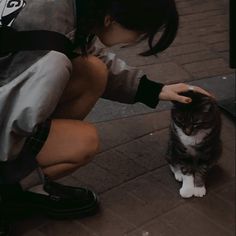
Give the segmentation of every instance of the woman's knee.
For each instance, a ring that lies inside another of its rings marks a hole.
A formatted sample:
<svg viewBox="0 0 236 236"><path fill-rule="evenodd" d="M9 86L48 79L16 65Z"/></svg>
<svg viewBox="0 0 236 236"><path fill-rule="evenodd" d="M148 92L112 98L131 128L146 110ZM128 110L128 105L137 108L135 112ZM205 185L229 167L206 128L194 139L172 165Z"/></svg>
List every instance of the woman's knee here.
<svg viewBox="0 0 236 236"><path fill-rule="evenodd" d="M99 138L98 133L96 129L93 125L88 123L75 120L53 120L50 130L49 136L40 152L37 156L37 159L41 167L46 167L63 163L69 163L77 165L81 165L85 164L94 157L99 150Z"/></svg>
<svg viewBox="0 0 236 236"><path fill-rule="evenodd" d="M84 123L85 130L86 134L84 136L84 146L85 144L87 149L88 147L88 152L90 155L94 155L98 153L100 146L100 142L98 132L95 126L89 123Z"/></svg>
<svg viewBox="0 0 236 236"><path fill-rule="evenodd" d="M72 155L72 162L78 163L80 166L81 162L82 162L86 163L92 159L99 151L100 147L100 142L98 132L96 128L91 124L83 122L83 127L82 129L80 125L78 128L78 135L80 132L80 138L79 138L75 149L74 150L74 155Z"/></svg>
<svg viewBox="0 0 236 236"><path fill-rule="evenodd" d="M76 79L78 76L78 79L84 79L85 87L87 84L87 88L88 88L93 92L102 94L104 91L106 87L108 76L108 70L106 64L103 62L98 58L90 55L91 56L77 58L72 61L73 67L73 74L72 76Z"/></svg>

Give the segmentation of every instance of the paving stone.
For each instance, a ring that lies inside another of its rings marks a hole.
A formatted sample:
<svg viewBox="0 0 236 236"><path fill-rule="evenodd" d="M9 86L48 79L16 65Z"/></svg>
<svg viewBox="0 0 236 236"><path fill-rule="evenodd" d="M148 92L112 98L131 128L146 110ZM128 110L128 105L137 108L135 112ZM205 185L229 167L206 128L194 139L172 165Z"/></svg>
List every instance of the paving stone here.
<svg viewBox="0 0 236 236"><path fill-rule="evenodd" d="M230 118L228 117L222 112L221 116L222 122L222 139L223 139L227 141L233 140L232 139L232 137L236 137L235 136L236 127L235 124L232 119L228 119Z"/></svg>
<svg viewBox="0 0 236 236"><path fill-rule="evenodd" d="M199 13L187 15L183 17L181 17L181 22L185 22L188 23L194 21L198 22L200 20L205 19L211 17L213 17L224 14L225 12L225 10L223 9L216 9L218 10L207 11Z"/></svg>
<svg viewBox="0 0 236 236"><path fill-rule="evenodd" d="M226 14L219 14L221 15L210 16L204 19L199 19L198 21L186 22L181 24L181 27L184 27L184 30L193 30L201 28L209 28L214 29L215 26L220 26L218 25L224 26L224 31L228 30L227 29L228 18ZM183 18L185 18L184 16Z"/></svg>
<svg viewBox="0 0 236 236"><path fill-rule="evenodd" d="M147 169L146 169L129 158L129 155L125 155L116 151L117 150L113 150L106 152L99 155L98 156L95 161L97 165L98 165L105 169L111 173L118 179L119 179L119 182L123 182L127 181L147 172Z"/></svg>
<svg viewBox="0 0 236 236"><path fill-rule="evenodd" d="M219 56L215 53L209 50L203 50L205 51L200 51L193 53L192 53L181 55L176 56L172 58L175 62L182 65L187 64L193 63L194 62L198 62L203 60L214 59L219 58Z"/></svg>
<svg viewBox="0 0 236 236"><path fill-rule="evenodd" d="M213 192L216 193L222 200L226 201L231 204L231 206L235 206L235 179L232 179L232 181L226 184L220 188L217 189ZM234 211L236 209L233 207Z"/></svg>
<svg viewBox="0 0 236 236"><path fill-rule="evenodd" d="M144 115L137 116L126 118L95 124L98 129L100 135L101 143L101 147L102 151L104 151L125 143L130 142L132 139L137 138L158 129L161 129L169 126L169 111L162 112L157 112Z"/></svg>
<svg viewBox="0 0 236 236"><path fill-rule="evenodd" d="M141 103L136 103L132 105L130 104L124 104L104 99L99 99L96 105L88 115L85 120L86 121L94 123L103 122L112 120L116 119L120 119L126 117L134 116L140 114L150 113L155 111L157 109L152 109ZM158 109L159 107L161 105L158 105Z"/></svg>
<svg viewBox="0 0 236 236"><path fill-rule="evenodd" d="M225 185L227 183L231 181L235 176L235 159L231 157L236 155L233 153L226 149L223 149L223 152L221 157L216 166L212 168L213 169L209 171L207 178L207 187L208 191L210 191L215 190L215 189Z"/></svg>
<svg viewBox="0 0 236 236"><path fill-rule="evenodd" d="M206 183L207 191L210 192L223 186L233 180L229 173L219 164L215 166L208 172Z"/></svg>
<svg viewBox="0 0 236 236"><path fill-rule="evenodd" d="M50 220L47 225L45 225L38 230L44 234L45 235L50 236L54 235L61 236L73 235L71 236L99 236L94 232L93 232L89 229L86 228L72 220L66 220L54 221Z"/></svg>
<svg viewBox="0 0 236 236"><path fill-rule="evenodd" d="M171 58L176 56L188 54L196 52L208 50L207 46L204 44L200 42L196 42L198 43L190 43L182 45L176 46L170 47L172 48L167 49L165 53Z"/></svg>
<svg viewBox="0 0 236 236"><path fill-rule="evenodd" d="M197 80L191 82L192 85L199 86L213 93L216 98L217 101L222 101L226 99L233 98L235 95L235 89L234 91L235 85L235 78L234 74L230 74L232 75L226 75L213 77Z"/></svg>
<svg viewBox="0 0 236 236"><path fill-rule="evenodd" d="M152 109L141 103L136 103L133 105L128 104L124 104L107 100L103 99L100 99L96 105L90 113L86 118L86 122L87 121L91 123L100 123L102 122L126 118L130 117L129 118L141 115L152 114L152 113L165 111L170 109L171 102L165 101L160 101L158 105L155 109Z"/></svg>
<svg viewBox="0 0 236 236"><path fill-rule="evenodd" d="M118 129L127 134L133 139L135 139L151 133L156 131L157 130L163 129L169 126L170 122L170 112L168 111L165 111L161 112L155 112L144 115L135 116L115 121L111 121L114 127L118 128Z"/></svg>
<svg viewBox="0 0 236 236"><path fill-rule="evenodd" d="M235 139L236 135L235 130L236 132L235 124L232 124L234 123L229 120L231 119L226 118L226 116L222 114L222 124L221 137L224 147L225 147L230 150L230 151L235 152Z"/></svg>
<svg viewBox="0 0 236 236"><path fill-rule="evenodd" d="M177 47L181 45L181 46L187 44L195 44L200 42L200 40L198 36L195 33L189 32L187 35L184 30L184 34L180 34L182 33L180 29L179 33L178 33L176 38L172 45L172 47ZM162 54L166 57L170 58L172 62L173 59L172 56L170 57L165 50ZM185 55L187 54L183 54L181 55ZM173 49L172 51L174 51Z"/></svg>
<svg viewBox="0 0 236 236"><path fill-rule="evenodd" d="M219 161L219 165L222 169L222 170L228 174L228 176L233 177L235 176L235 153L228 150L229 149L223 148L223 151L222 156Z"/></svg>
<svg viewBox="0 0 236 236"><path fill-rule="evenodd" d="M24 235L28 236L32 235L39 236L43 236L43 234L37 230L40 227L46 224L48 219L43 217L36 217L36 216L34 217L20 220L12 224L12 229L11 236L19 236ZM31 233L34 232L35 234Z"/></svg>
<svg viewBox="0 0 236 236"><path fill-rule="evenodd" d="M100 136L101 150L104 151L113 147L127 142L131 140L131 139L127 133L122 132L119 128L122 125L118 122L109 122L111 123L106 122L108 123L103 123L95 124L98 130L99 136ZM119 125L119 127L115 126L114 125L114 124Z"/></svg>
<svg viewBox="0 0 236 236"><path fill-rule="evenodd" d="M120 184L120 180L115 177L112 173L100 167L92 162L92 163L89 164L79 169L79 170L72 174L73 177L84 183L91 189L97 192L97 193L101 193L106 191L111 188Z"/></svg>
<svg viewBox="0 0 236 236"><path fill-rule="evenodd" d="M110 210L108 209L101 208L101 209L100 213L92 217L86 218L79 220L78 219L78 223L91 230L97 234L95 235L104 236L122 236L128 231L132 230L135 226L126 222L126 221L115 214Z"/></svg>
<svg viewBox="0 0 236 236"><path fill-rule="evenodd" d="M182 232L171 226L166 222L161 219L161 217L160 217L151 221L150 223L146 224L139 229L129 233L125 236L189 236L188 232L187 234L183 232Z"/></svg>
<svg viewBox="0 0 236 236"><path fill-rule="evenodd" d="M168 132L169 131L166 129L153 133L152 133L132 142L126 144L116 148L117 151L127 156L140 165L144 167L149 170L152 170L157 168L166 164L165 156L167 148Z"/></svg>
<svg viewBox="0 0 236 236"><path fill-rule="evenodd" d="M145 136L141 139L139 140L143 143L152 148L154 155L161 158L161 157L165 158L166 153L169 140L169 126L168 128L160 130L161 131L154 132L149 135Z"/></svg>
<svg viewBox="0 0 236 236"><path fill-rule="evenodd" d="M236 127L235 120L234 122L231 118L230 120L229 117L224 115L223 113L221 117L223 125L223 126L228 128L234 131Z"/></svg>
<svg viewBox="0 0 236 236"><path fill-rule="evenodd" d="M130 224L133 224L138 225L143 222L149 220L150 210L149 210L151 207L148 208L144 202L140 200L129 194L130 193L119 188L118 189L114 189L102 195L101 200L103 202L103 206L111 210L117 215L121 218L123 219Z"/></svg>
<svg viewBox="0 0 236 236"><path fill-rule="evenodd" d="M182 205L163 216L163 219L174 227L184 233L187 233L192 236L206 235L209 236L233 236L234 234L228 232L220 227L216 224L212 222L212 220L208 218L205 214L199 213L199 211L185 205Z"/></svg>
<svg viewBox="0 0 236 236"><path fill-rule="evenodd" d="M195 199L189 203L187 204L190 206L194 208L208 217L212 221L217 225L221 226L226 231L233 233L235 228L235 211L236 210L232 209L232 205L224 201L216 196L212 194L208 194L208 195L200 199Z"/></svg>
<svg viewBox="0 0 236 236"><path fill-rule="evenodd" d="M233 74L233 70L228 68L228 66L223 59L210 59L212 60L207 60L199 62L196 62L184 65L184 68L197 79L211 76L225 75L229 74Z"/></svg>
<svg viewBox="0 0 236 236"><path fill-rule="evenodd" d="M227 41L224 41L210 45L211 49L216 51L217 52L225 52L229 51L229 41L225 40Z"/></svg>
<svg viewBox="0 0 236 236"><path fill-rule="evenodd" d="M181 16L193 14L209 11L217 10L221 9L222 6L221 5L216 3L217 2L210 1L206 1L208 2L201 3L197 5L194 5L190 7L182 8L179 9L179 12Z"/></svg>
<svg viewBox="0 0 236 236"><path fill-rule="evenodd" d="M173 193L176 199L180 199L183 201L185 201L185 199L182 199L179 193L179 189L180 189L182 184L175 180L175 178L168 165L164 166L163 167L156 170L151 173L152 176L157 179L157 181L161 183L164 187Z"/></svg>
<svg viewBox="0 0 236 236"><path fill-rule="evenodd" d="M188 73L175 63L171 62L172 63L166 63L154 65L150 65L143 68L147 75L152 79L165 84L176 83L182 81L182 82L185 81L191 80L191 76Z"/></svg>
<svg viewBox="0 0 236 236"><path fill-rule="evenodd" d="M223 147L224 147L230 151L232 152L232 156L234 156L233 153L235 153L235 136L236 138L235 131L235 127L232 127L224 125L224 122L222 126L221 137L222 143Z"/></svg>
<svg viewBox="0 0 236 236"><path fill-rule="evenodd" d="M104 193L101 197L104 206L112 210L116 214L128 222L136 225L137 226L146 222L156 216L158 216L180 204L179 200L175 198L173 194L165 189L158 181L150 176L145 175L127 183L118 188L116 188L108 192Z"/></svg>
<svg viewBox="0 0 236 236"><path fill-rule="evenodd" d="M228 27L225 27L225 24L216 24L212 26L207 26L199 28L196 28L194 32L194 35L195 33L196 37L198 37L201 42L204 42L206 43L206 41L203 41L202 38L202 37L206 37L208 34L208 36L210 35L214 35L220 33L226 33L230 30L226 28ZM223 41L227 39L227 37L228 39L227 34L225 38ZM208 44L209 47L212 44ZM186 31L183 32L187 33ZM221 39L220 41L222 41ZM218 41L219 43L219 40Z"/></svg>
<svg viewBox="0 0 236 236"><path fill-rule="evenodd" d="M229 51L224 51L226 52L218 52L218 53L221 57L221 59L222 57L229 66L230 64L230 62Z"/></svg>
<svg viewBox="0 0 236 236"><path fill-rule="evenodd" d="M202 41L207 43L209 44L213 44L221 42L223 42L229 39L228 32L229 31L224 31L226 32L215 33L212 35L202 36L201 39Z"/></svg>
<svg viewBox="0 0 236 236"><path fill-rule="evenodd" d="M151 203L158 206L157 208L159 213L159 211L163 213L166 212L177 205L183 203L182 199L175 198L175 194L174 194L168 189L156 178L154 178L152 174L147 174L145 175L140 177L131 182L126 183L123 187L128 190L129 189L131 189L130 193L134 195L148 204ZM160 201L163 201L163 206L159 207ZM167 203L171 200L174 202L169 205ZM166 196L166 199L162 199L163 196Z"/></svg>

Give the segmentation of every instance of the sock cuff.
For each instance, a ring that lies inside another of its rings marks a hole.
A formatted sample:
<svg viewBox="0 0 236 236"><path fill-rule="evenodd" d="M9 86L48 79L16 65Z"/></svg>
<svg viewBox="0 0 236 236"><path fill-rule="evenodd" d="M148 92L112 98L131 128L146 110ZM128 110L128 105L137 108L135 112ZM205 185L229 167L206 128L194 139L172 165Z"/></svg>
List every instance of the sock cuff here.
<svg viewBox="0 0 236 236"><path fill-rule="evenodd" d="M36 168L34 171L33 170L30 174L20 181L20 184L23 190L27 190L35 186L40 184L44 184L45 182L45 178L46 178L41 168L40 167Z"/></svg>

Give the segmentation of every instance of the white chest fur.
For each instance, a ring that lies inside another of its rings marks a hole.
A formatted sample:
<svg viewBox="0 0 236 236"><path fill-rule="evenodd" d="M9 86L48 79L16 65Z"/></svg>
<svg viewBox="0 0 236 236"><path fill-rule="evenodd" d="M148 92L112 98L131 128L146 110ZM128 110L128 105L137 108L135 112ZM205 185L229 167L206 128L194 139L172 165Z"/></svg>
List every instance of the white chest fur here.
<svg viewBox="0 0 236 236"><path fill-rule="evenodd" d="M175 126L176 130L179 137L181 141L184 146L193 146L197 144L201 143L206 136L207 135L208 135L211 130L209 129L205 130L201 130L196 134L192 136L189 136L184 133L176 124Z"/></svg>

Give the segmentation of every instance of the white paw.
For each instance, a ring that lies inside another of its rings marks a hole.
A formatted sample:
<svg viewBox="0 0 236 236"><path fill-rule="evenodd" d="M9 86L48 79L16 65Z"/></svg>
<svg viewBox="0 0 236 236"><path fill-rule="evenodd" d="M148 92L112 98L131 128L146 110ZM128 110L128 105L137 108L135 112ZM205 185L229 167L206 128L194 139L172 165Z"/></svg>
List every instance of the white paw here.
<svg viewBox="0 0 236 236"><path fill-rule="evenodd" d="M190 187L182 187L180 190L180 195L184 198L189 198L193 196L194 194L194 188Z"/></svg>
<svg viewBox="0 0 236 236"><path fill-rule="evenodd" d="M206 195L206 189L203 185L203 187L195 187L194 190L194 196L197 197L202 197Z"/></svg>
<svg viewBox="0 0 236 236"><path fill-rule="evenodd" d="M178 172L179 173L175 173L175 179L180 182L184 181L183 180L183 176L182 173Z"/></svg>
<svg viewBox="0 0 236 236"><path fill-rule="evenodd" d="M170 168L171 170L174 174L176 180L180 182L184 181L183 180L183 175L181 171L178 167L174 167L170 165Z"/></svg>

